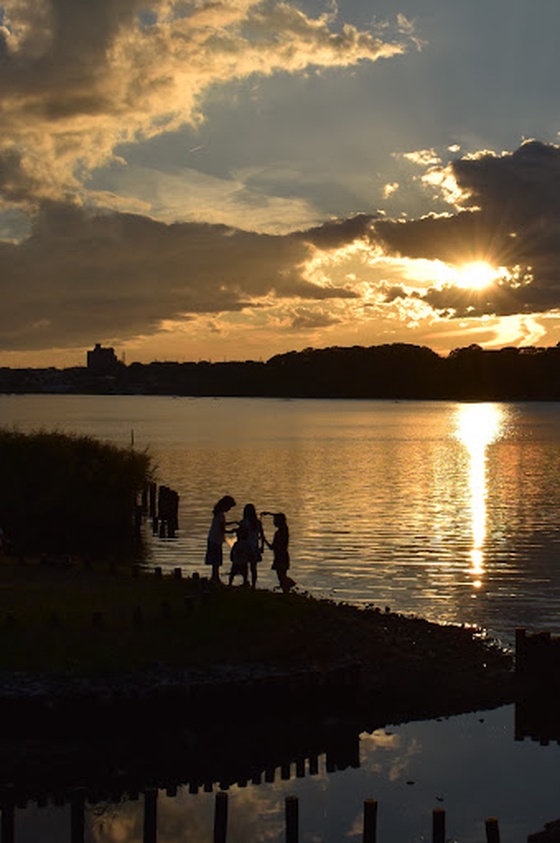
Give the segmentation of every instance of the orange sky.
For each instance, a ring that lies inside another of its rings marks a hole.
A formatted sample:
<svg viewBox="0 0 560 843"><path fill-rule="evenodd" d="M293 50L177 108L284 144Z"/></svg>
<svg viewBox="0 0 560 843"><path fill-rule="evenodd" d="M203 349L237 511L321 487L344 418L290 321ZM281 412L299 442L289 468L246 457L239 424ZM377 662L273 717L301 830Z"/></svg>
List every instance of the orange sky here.
<svg viewBox="0 0 560 843"><path fill-rule="evenodd" d="M506 21L496 3L449 4L446 0L378 0L373 16L369 2L233 2L105 0L90 4L45 0L32 6L12 0L0 4L0 34L4 66L1 88L3 119L0 128L0 366L84 365L86 350L101 341L127 360L261 359L302 347L412 342L442 353L475 342L487 347L555 344L560 340L558 207L560 160L558 141L556 41L560 12L552 3L535 15L529 0L511 0Z"/></svg>

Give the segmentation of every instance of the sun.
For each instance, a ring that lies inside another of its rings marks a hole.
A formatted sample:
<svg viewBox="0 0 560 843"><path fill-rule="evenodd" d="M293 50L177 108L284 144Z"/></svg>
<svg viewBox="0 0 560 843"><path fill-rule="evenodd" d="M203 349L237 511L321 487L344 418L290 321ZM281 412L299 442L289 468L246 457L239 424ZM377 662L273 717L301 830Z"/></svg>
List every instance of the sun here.
<svg viewBox="0 0 560 843"><path fill-rule="evenodd" d="M499 270L498 270L485 261L475 261L464 264L457 269L456 277L454 281L455 285L465 289L476 290L481 290L491 285L499 276Z"/></svg>

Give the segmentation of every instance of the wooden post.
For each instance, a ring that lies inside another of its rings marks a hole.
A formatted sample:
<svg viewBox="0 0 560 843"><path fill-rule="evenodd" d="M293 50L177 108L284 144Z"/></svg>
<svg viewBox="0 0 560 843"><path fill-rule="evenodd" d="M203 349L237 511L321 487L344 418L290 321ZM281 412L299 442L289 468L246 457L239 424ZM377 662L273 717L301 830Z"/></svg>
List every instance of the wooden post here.
<svg viewBox="0 0 560 843"><path fill-rule="evenodd" d="M157 843L157 800L158 792L156 787L145 788L144 795L144 822L143 843Z"/></svg>
<svg viewBox="0 0 560 843"><path fill-rule="evenodd" d="M286 833L286 843L298 843L299 839L299 808L298 797L292 795L285 798L285 811Z"/></svg>
<svg viewBox="0 0 560 843"><path fill-rule="evenodd" d="M433 843L445 843L445 809L438 808L433 810L432 820L432 837Z"/></svg>
<svg viewBox="0 0 560 843"><path fill-rule="evenodd" d="M527 645L526 632L525 628L515 628L515 673L518 675L522 675L526 669L526 653Z"/></svg>
<svg viewBox="0 0 560 843"><path fill-rule="evenodd" d="M376 843L377 835L377 810L378 804L376 800L372 799L367 799L364 801L363 832L363 843Z"/></svg>
<svg viewBox="0 0 560 843"><path fill-rule="evenodd" d="M214 843L226 843L227 829L228 803L228 794L223 791L217 791L215 799L214 830Z"/></svg>
<svg viewBox="0 0 560 843"><path fill-rule="evenodd" d="M148 488L149 510L149 514L152 518L156 516L156 505L157 489L157 485L155 482L151 482Z"/></svg>
<svg viewBox="0 0 560 843"><path fill-rule="evenodd" d="M2 843L14 843L15 837L15 802L13 794L13 788L9 786L2 788L1 800L1 829L2 833L1 837Z"/></svg>
<svg viewBox="0 0 560 843"><path fill-rule="evenodd" d="M163 576L163 570L161 566L156 566L154 570L154 574L156 579L161 579Z"/></svg>
<svg viewBox="0 0 560 843"><path fill-rule="evenodd" d="M85 800L85 788L77 788L72 795L71 800L71 843L84 843L85 822L84 818Z"/></svg>
<svg viewBox="0 0 560 843"><path fill-rule="evenodd" d="M487 818L485 821L486 833L486 837L487 843L500 843L500 837L497 819L493 818Z"/></svg>
<svg viewBox="0 0 560 843"><path fill-rule="evenodd" d="M174 570L174 578L177 579L181 579L182 577L182 568L180 567L175 567Z"/></svg>

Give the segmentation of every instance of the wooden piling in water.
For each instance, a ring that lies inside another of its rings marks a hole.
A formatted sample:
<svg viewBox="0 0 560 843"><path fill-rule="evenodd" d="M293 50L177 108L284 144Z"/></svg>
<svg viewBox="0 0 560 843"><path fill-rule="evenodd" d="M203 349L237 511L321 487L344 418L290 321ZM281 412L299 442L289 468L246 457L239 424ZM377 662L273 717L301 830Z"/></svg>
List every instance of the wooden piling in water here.
<svg viewBox="0 0 560 843"><path fill-rule="evenodd" d="M228 803L228 794L223 791L217 791L215 799L214 826L214 843L226 843L227 829Z"/></svg>
<svg viewBox="0 0 560 843"><path fill-rule="evenodd" d="M286 843L298 843L299 839L299 806L298 797L290 795L285 798L285 813L286 835Z"/></svg>
<svg viewBox="0 0 560 843"><path fill-rule="evenodd" d="M71 797L71 843L84 843L85 825L85 789L81 788L76 788Z"/></svg>
<svg viewBox="0 0 560 843"><path fill-rule="evenodd" d="M500 843L500 836L499 831L498 822L496 818L488 818L485 820L486 838L487 843Z"/></svg>
<svg viewBox="0 0 560 843"><path fill-rule="evenodd" d="M13 786L7 785L2 788L0 805L1 809L1 837L2 843L14 843L15 837L15 800L13 790Z"/></svg>
<svg viewBox="0 0 560 843"><path fill-rule="evenodd" d="M148 487L149 510L148 511L150 517L154 518L156 515L157 486L155 482L151 482Z"/></svg>
<svg viewBox="0 0 560 843"><path fill-rule="evenodd" d="M144 792L144 822L143 843L157 843L157 797L158 795L157 788L147 788Z"/></svg>
<svg viewBox="0 0 560 843"><path fill-rule="evenodd" d="M363 816L363 843L376 843L377 837L377 812L378 804L376 799L365 799L363 807L364 811Z"/></svg>
<svg viewBox="0 0 560 843"><path fill-rule="evenodd" d="M432 839L433 843L445 843L445 810L440 808L433 809L432 820Z"/></svg>

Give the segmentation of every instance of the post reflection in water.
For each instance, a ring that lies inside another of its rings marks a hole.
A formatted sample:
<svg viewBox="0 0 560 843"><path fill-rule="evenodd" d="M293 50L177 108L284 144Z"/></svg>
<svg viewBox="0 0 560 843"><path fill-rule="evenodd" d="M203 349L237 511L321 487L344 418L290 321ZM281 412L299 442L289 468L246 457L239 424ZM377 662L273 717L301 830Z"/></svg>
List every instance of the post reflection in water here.
<svg viewBox="0 0 560 843"><path fill-rule="evenodd" d="M467 448L470 460L469 477L471 515L472 545L470 553L471 563L470 570L473 576L473 587L481 588L484 571L484 545L486 534L486 522L487 476L486 467L488 446L502 436L503 426L503 409L497 404L466 404L458 407L457 430L457 437Z"/></svg>

